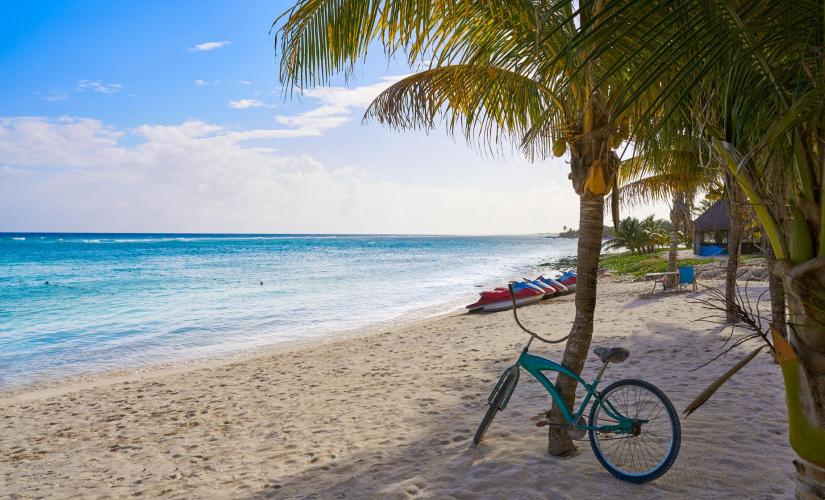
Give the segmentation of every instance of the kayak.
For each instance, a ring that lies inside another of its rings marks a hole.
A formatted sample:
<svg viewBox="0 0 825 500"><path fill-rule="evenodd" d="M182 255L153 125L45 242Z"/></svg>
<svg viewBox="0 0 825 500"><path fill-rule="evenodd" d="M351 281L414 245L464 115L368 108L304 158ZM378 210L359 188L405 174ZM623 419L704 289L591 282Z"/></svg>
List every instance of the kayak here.
<svg viewBox="0 0 825 500"><path fill-rule="evenodd" d="M542 275L533 280L524 278L522 282L512 282L513 289L516 305L520 306L558 295L572 292L576 286L576 273L571 271L565 271L555 278L549 278ZM481 292L478 300L472 304L465 306L468 311L481 311L492 312L512 309L512 299L508 288L499 287L493 290Z"/></svg>
<svg viewBox="0 0 825 500"><path fill-rule="evenodd" d="M558 291L551 285L542 281L538 278L535 280L530 280L523 278L524 282L527 283L532 284L542 289L544 293L542 299L547 299L553 297Z"/></svg>
<svg viewBox="0 0 825 500"><path fill-rule="evenodd" d="M522 288L528 288L542 294L546 293L546 289L526 279L522 282L514 282L516 281L511 282L514 286L514 290L518 289L514 285L518 285ZM509 292L508 288L504 287L498 287L493 290L498 291L502 291Z"/></svg>
<svg viewBox="0 0 825 500"><path fill-rule="evenodd" d="M542 275L536 279L545 283L549 286L553 287L557 294L563 294L568 293L568 289L565 285L554 279L546 277Z"/></svg>
<svg viewBox="0 0 825 500"><path fill-rule="evenodd" d="M563 275L555 279L561 283L571 291L575 290L577 280L577 276L575 272L568 271L561 274Z"/></svg>
<svg viewBox="0 0 825 500"><path fill-rule="evenodd" d="M512 300L508 289L500 288L495 289L497 290L481 292L479 300L472 304L465 306L470 311L481 311L492 312L510 309L512 308ZM520 306L541 300L545 294L545 290L531 283L518 283L513 283L513 289L516 305Z"/></svg>

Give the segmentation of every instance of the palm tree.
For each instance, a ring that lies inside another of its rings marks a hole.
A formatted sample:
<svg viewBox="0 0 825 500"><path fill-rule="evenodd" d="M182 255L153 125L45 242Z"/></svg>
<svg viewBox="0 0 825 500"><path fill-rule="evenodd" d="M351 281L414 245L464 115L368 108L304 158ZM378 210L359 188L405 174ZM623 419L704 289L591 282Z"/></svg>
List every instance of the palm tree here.
<svg viewBox="0 0 825 500"><path fill-rule="evenodd" d="M595 47L571 44L581 31L591 29L591 21L599 12L599 3L581 3L581 8L574 8L575 3L525 0L502 0L494 2L455 2L451 0L301 0L281 17L278 33L282 53L280 76L287 89L328 84L331 77L342 72L348 77L375 40L380 40L388 57L404 51L412 66L419 60L430 59L429 68L401 80L381 94L370 107L365 117L397 129L430 128L442 120L450 133L463 135L469 143L483 150L494 150L506 139L521 146L528 156L538 161L552 154L570 154L571 182L581 201L577 261L576 315L561 363L580 374L590 345L596 301L596 282L604 219L603 198L614 187L619 158L613 150L630 133L627 121L613 111L614 86L597 86L603 67L593 55ZM558 408L552 409L548 448L551 454L566 455L575 450ZM575 398L576 380L561 374L555 383L567 405Z"/></svg>
<svg viewBox="0 0 825 500"><path fill-rule="evenodd" d="M603 245L603 249L614 250L624 248L634 253L643 253L644 247L649 235L645 234L641 221L634 218L629 217L620 221L618 228L616 228L616 237L607 241Z"/></svg>
<svg viewBox="0 0 825 500"><path fill-rule="evenodd" d="M821 119L825 110L825 66L822 62L822 49L825 38L825 15L821 2L780 0L768 2L684 0L638 1L605 0L601 14L592 20L594 30L580 32L577 44L602 46L601 61L614 61L604 75L608 82L613 71L629 76L615 101L622 103L615 111L635 109L634 118L666 135L677 133L683 117L690 117L708 144L705 156L721 163L745 196L770 243L776 262L774 271L782 278L787 300L789 330L774 335L774 344L785 380L791 445L796 453L797 498L820 498L825 490L825 199L822 195L825 184L825 125ZM645 137L635 134L639 148L644 148ZM644 99L646 105L633 108Z"/></svg>
<svg viewBox="0 0 825 500"><path fill-rule="evenodd" d="M745 205L743 194L729 174L725 174L718 162L712 161L703 166L695 145L689 143L679 148L663 152L655 151L656 160L641 155L622 162L618 175L621 185L618 191L610 196L618 196L627 204L632 205L641 202L661 202L669 198L671 202L668 265L667 270L673 272L677 270L679 228L688 233L692 224L687 198L693 199L697 191L723 189L728 203L729 222L725 293L728 322L735 322L736 282L742 238L748 209Z"/></svg>
<svg viewBox="0 0 825 500"><path fill-rule="evenodd" d="M652 253L667 244L669 240L668 235L670 231L669 225L666 220L656 219L651 215L641 221L642 228L645 236L645 245L646 253Z"/></svg>
<svg viewBox="0 0 825 500"><path fill-rule="evenodd" d="M669 201L671 205L670 219L668 265L667 270L672 272L676 271L680 230L689 239L692 234L692 222L690 210L696 192L711 190L719 186L720 167L716 165L702 165L699 149L700 145L689 123L685 123L682 129L684 133L677 137L669 137L667 142L663 143L649 139L644 150L637 151L637 155L622 162L617 176L620 187L610 197L620 199L619 205L633 206L640 203L663 202Z"/></svg>
<svg viewBox="0 0 825 500"><path fill-rule="evenodd" d="M641 254L652 253L658 248L665 245L668 239L669 228L663 220L657 220L652 216L640 221L636 218L628 217L621 220L616 231L616 237L607 241L603 245L603 249L616 249L625 248L634 253Z"/></svg>
<svg viewBox="0 0 825 500"><path fill-rule="evenodd" d="M726 311L726 319L728 323L735 323L738 319L735 309L737 272L739 263L742 238L745 224L746 210L744 196L733 175L725 172L725 189L728 207L729 222L728 227L725 295Z"/></svg>

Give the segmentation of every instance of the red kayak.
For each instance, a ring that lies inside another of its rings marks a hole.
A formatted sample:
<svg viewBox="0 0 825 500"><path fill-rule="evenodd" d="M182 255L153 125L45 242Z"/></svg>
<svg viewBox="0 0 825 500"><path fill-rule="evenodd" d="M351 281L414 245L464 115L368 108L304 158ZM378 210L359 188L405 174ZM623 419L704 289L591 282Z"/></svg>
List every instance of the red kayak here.
<svg viewBox="0 0 825 500"><path fill-rule="evenodd" d="M486 311L491 312L504 310L512 308L512 300L508 289L497 289L493 291L485 291L480 293L480 297L478 301L465 307L470 311ZM544 295L544 291L536 290L536 287L518 286L522 284L516 284L514 287L514 295L517 306L519 306L540 300Z"/></svg>

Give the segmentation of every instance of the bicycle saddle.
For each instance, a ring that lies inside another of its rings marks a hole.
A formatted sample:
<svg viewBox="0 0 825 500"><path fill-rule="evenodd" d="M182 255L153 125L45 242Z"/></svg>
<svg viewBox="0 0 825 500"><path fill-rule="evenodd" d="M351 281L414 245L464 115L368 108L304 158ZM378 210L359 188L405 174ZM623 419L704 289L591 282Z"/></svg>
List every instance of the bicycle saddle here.
<svg viewBox="0 0 825 500"><path fill-rule="evenodd" d="M621 363L626 360L630 353L627 349L619 347L597 347L592 351L604 363L610 362L617 363Z"/></svg>

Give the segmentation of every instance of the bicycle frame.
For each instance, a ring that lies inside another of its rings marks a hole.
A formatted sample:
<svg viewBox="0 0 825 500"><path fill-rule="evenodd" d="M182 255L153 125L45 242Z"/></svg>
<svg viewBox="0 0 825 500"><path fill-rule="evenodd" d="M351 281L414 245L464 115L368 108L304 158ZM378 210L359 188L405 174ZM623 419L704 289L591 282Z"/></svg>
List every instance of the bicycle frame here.
<svg viewBox="0 0 825 500"><path fill-rule="evenodd" d="M522 352L516 364L507 370L501 378L491 394L491 400L511 370L518 370L523 368L541 383L561 410L563 418L573 427L577 429L632 433L633 419L624 416L609 403L602 400L596 389L603 371L599 372L592 384L588 384L579 376L564 366L553 361L539 356L528 354L526 347ZM575 414L566 405L555 387L544 374L544 371L560 372L578 381L586 389L586 394ZM608 415L619 423L615 425L595 426L587 425L583 426L578 423L592 398ZM516 371L516 377L500 409L504 409L518 382L518 371Z"/></svg>

